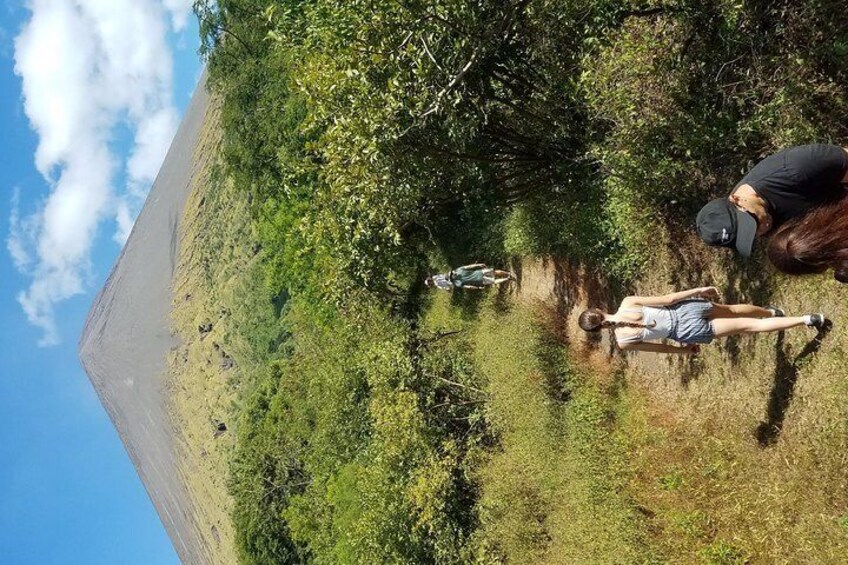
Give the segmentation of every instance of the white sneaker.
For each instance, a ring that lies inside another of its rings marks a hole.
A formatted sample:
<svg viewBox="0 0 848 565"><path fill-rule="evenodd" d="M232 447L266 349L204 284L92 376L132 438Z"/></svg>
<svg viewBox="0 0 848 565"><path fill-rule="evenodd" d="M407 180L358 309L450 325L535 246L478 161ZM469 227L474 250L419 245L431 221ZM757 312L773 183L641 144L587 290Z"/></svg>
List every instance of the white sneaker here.
<svg viewBox="0 0 848 565"><path fill-rule="evenodd" d="M824 326L826 322L826 318L824 314L820 313L816 313L805 316L805 324L809 327L814 327L820 329Z"/></svg>

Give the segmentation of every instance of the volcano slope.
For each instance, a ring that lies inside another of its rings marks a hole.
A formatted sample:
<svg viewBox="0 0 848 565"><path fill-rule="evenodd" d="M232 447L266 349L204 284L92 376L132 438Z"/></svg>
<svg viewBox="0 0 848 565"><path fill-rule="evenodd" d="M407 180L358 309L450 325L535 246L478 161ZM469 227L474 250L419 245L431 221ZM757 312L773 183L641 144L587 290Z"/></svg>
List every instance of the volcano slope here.
<svg viewBox="0 0 848 565"><path fill-rule="evenodd" d="M132 461L182 561L193 564L227 562L220 555L227 540L221 540L221 526L208 523L207 515L198 511L198 503L192 497L179 462L185 447L181 432L171 415L171 388L168 382L168 359L180 345L171 328L170 315L173 302L173 285L180 249L180 229L184 206L192 190L208 170L215 146L214 125L216 112L207 92L205 73L199 84L134 228L108 279L92 305L79 344L81 362L119 434Z"/></svg>

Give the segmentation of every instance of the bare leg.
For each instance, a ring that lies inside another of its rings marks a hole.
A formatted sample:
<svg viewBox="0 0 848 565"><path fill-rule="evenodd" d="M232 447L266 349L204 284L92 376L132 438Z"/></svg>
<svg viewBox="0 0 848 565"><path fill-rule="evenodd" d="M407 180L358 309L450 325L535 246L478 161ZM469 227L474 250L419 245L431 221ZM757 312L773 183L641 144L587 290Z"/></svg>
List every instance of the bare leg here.
<svg viewBox="0 0 848 565"><path fill-rule="evenodd" d="M494 279L494 284L500 284L508 281L512 279L510 277L506 277L504 278L500 278Z"/></svg>
<svg viewBox="0 0 848 565"><path fill-rule="evenodd" d="M738 304L730 305L714 303L712 311L710 315L710 319L725 318L771 318L773 313L765 308L749 304Z"/></svg>
<svg viewBox="0 0 848 565"><path fill-rule="evenodd" d="M494 270L494 273L495 277L500 278L510 278L512 275L512 273L508 271L502 270Z"/></svg>
<svg viewBox="0 0 848 565"><path fill-rule="evenodd" d="M765 319L751 318L720 318L712 320L715 337L725 337L738 334L748 334L779 331L799 326L804 325L804 317L784 317L782 318L769 318Z"/></svg>

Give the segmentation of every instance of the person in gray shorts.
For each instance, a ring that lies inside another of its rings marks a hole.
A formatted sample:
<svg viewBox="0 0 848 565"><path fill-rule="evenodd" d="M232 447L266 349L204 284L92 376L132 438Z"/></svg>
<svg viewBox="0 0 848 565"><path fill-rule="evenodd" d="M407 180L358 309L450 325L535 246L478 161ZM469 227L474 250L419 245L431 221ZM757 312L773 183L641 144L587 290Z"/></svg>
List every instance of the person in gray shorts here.
<svg viewBox="0 0 848 565"><path fill-rule="evenodd" d="M579 326L589 333L605 328L612 328L620 349L663 353L698 354L700 344L709 344L713 339L735 335L778 331L804 325L817 328L823 327L827 323L823 314L811 314L795 317L786 317L781 309L773 306L763 307L746 304L727 305L718 303L719 293L715 287L702 287L659 296L630 296L624 299L616 312L612 315L596 308L584 311L579 318ZM655 342L666 339L677 341L681 346Z"/></svg>

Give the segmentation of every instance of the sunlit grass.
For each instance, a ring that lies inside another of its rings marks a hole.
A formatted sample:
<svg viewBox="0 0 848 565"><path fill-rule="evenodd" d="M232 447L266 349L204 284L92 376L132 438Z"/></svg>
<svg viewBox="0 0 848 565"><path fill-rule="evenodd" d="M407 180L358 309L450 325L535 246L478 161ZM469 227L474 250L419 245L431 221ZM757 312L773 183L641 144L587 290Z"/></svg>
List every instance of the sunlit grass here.
<svg viewBox="0 0 848 565"><path fill-rule="evenodd" d="M222 365L223 358L231 356L225 312L231 303L226 297L239 282L238 277L248 260L239 246L245 242L244 232L249 219L244 204L215 173L221 133L217 121L217 106L207 122L195 154L196 173L182 221L180 252L174 279L173 330L181 342L169 359L168 387L181 476L188 489L198 527L196 532L215 563L236 563L233 528L231 519L232 501L227 491L228 467L234 444L231 405L235 396L234 385L239 368ZM227 432L215 432L219 421L228 427Z"/></svg>

